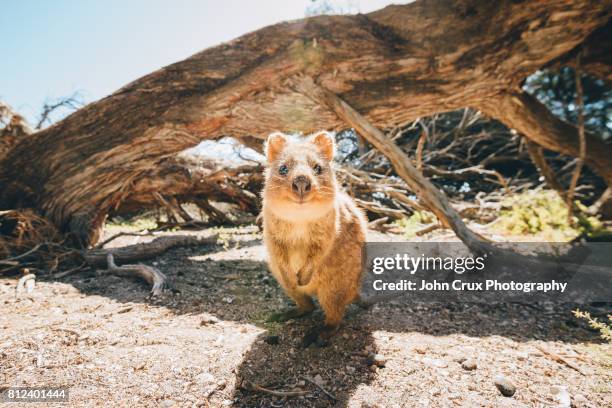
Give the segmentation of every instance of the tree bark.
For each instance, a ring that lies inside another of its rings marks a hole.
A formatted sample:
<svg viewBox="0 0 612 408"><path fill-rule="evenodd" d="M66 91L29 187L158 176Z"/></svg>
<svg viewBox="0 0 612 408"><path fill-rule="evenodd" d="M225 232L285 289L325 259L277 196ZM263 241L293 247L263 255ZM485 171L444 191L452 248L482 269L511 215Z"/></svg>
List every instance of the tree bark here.
<svg viewBox="0 0 612 408"><path fill-rule="evenodd" d="M343 123L336 114L286 85L296 75L307 75L346 101L376 127L385 128L438 112L469 106L479 106L488 101L518 90L525 77L575 49L595 30L606 25L611 15L609 2L543 0L530 2L502 1L498 2L423 0L405 5L394 5L366 15L342 16L321 16L270 26L194 55L135 81L109 96L87 106L51 127L19 140L0 160L0 208L33 207L83 244L89 245L98 239L100 227L110 209L116 208L131 194L147 194L145 179L155 167L178 152L203 140L230 135L247 140L262 139L272 131L309 132L320 129L342 129ZM591 157L593 150L589 150L588 163L597 163Z"/></svg>
<svg viewBox="0 0 612 408"><path fill-rule="evenodd" d="M612 19L609 19L607 23L590 34L587 39L572 51L546 65L546 68L553 69L558 69L564 66L570 66L574 68L578 51L582 51L581 60L581 70L586 73L604 80L610 85L612 82L612 54L610 50L612 47Z"/></svg>

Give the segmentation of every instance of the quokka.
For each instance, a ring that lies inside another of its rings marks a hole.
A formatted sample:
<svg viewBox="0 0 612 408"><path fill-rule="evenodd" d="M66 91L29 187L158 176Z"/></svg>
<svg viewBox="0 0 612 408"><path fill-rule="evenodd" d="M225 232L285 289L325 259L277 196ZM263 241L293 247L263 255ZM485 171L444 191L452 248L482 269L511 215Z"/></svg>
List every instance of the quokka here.
<svg viewBox="0 0 612 408"><path fill-rule="evenodd" d="M342 320L346 307L352 302L358 300L361 283L361 257L362 245L366 239L366 218L351 198L338 185L333 166L335 148L334 137L325 131L310 136L298 138L278 133L270 134L266 144L267 165L263 195L263 223L264 241L268 257L269 269L291 299L296 303L296 307L280 315L280 319L296 318L312 312L314 308L313 297L317 298L325 316L324 327L311 330L304 339L305 346L315 342L322 346L336 332Z"/></svg>

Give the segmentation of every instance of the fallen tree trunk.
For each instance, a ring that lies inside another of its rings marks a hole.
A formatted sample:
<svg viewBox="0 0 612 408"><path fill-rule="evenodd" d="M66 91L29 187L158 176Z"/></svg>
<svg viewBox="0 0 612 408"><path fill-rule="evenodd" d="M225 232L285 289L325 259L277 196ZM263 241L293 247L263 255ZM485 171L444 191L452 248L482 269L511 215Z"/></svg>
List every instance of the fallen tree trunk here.
<svg viewBox="0 0 612 408"><path fill-rule="evenodd" d="M548 64L545 68L557 70L562 67L567 66L575 67L577 53L581 51L581 69L586 73L604 80L609 84L612 84L612 71L610 68L612 65L612 53L609 52L612 46L612 20L608 20L608 23L592 32L585 41L573 50Z"/></svg>
<svg viewBox="0 0 612 408"><path fill-rule="evenodd" d="M215 139L228 134L252 144L274 130L311 132L320 129L341 129L345 123L334 113L286 85L296 75L307 75L346 101L378 129L414 120L419 117L466 106L481 106L519 88L527 75L575 50L595 30L606 25L610 17L610 6L605 2L577 1L494 2L434 0L387 7L366 15L344 16L321 16L267 27L205 51L139 79L100 101L89 105L49 128L20 139L0 160L0 208L34 208L83 245L90 245L98 240L106 214L131 195L152 193L155 185L144 182L154 168L180 151L206 139ZM589 152L586 162L603 168L604 159ZM612 160L609 156L605 163L612 169Z"/></svg>

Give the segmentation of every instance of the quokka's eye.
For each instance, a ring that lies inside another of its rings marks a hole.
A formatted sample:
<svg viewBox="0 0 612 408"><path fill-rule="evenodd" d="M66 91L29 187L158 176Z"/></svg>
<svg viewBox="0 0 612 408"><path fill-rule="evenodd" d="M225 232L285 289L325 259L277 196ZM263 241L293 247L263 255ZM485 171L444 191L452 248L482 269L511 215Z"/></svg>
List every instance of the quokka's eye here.
<svg viewBox="0 0 612 408"><path fill-rule="evenodd" d="M317 175L321 174L322 170L321 166L317 164L313 166L313 170L316 175Z"/></svg>
<svg viewBox="0 0 612 408"><path fill-rule="evenodd" d="M280 175L284 176L288 174L289 170L288 166L284 164L280 166L278 171Z"/></svg>

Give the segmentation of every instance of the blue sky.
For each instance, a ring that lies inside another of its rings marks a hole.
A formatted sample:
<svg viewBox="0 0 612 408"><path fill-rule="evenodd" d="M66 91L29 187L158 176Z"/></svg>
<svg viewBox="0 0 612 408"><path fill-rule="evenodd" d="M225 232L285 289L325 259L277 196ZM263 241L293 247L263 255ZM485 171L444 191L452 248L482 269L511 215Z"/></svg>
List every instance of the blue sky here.
<svg viewBox="0 0 612 408"><path fill-rule="evenodd" d="M307 8L313 4L310 0L183 0L174 1L148 0L0 0L0 97L35 124L44 102L79 92L85 102L91 102L111 93L127 83L159 68L187 57L201 50L273 23L304 17ZM380 0L328 0L341 10L368 12L398 1Z"/></svg>

